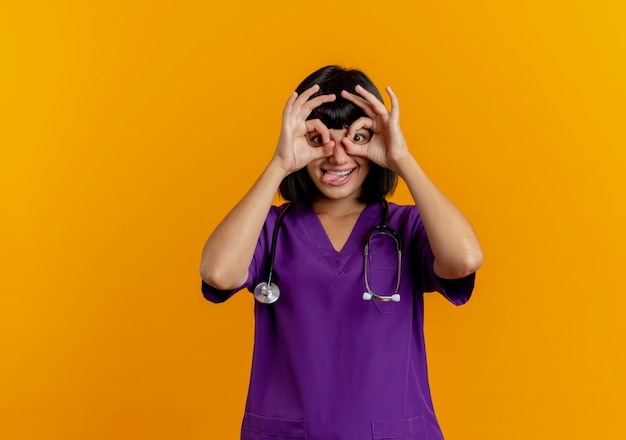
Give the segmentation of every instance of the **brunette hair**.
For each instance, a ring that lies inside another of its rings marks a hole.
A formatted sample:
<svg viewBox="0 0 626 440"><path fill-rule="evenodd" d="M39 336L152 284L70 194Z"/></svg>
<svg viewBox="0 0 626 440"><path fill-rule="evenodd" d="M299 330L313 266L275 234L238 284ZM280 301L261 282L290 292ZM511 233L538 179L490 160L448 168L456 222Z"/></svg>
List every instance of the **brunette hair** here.
<svg viewBox="0 0 626 440"><path fill-rule="evenodd" d="M332 65L324 67L314 72L304 79L296 89L298 95L317 83L320 87L319 91L311 97L328 94L336 94L336 99L331 102L325 103L313 110L307 119L319 119L330 129L340 129L349 127L358 117L366 116L363 110L351 102L341 97L341 90L353 92L356 85L360 85L382 101L380 93L370 78L361 71ZM363 184L363 189L358 201L366 203L376 202L381 200L395 189L398 178L396 174L390 170L371 163L369 172ZM305 167L285 177L279 187L279 193L283 199L295 203L311 203L317 196L318 192Z"/></svg>

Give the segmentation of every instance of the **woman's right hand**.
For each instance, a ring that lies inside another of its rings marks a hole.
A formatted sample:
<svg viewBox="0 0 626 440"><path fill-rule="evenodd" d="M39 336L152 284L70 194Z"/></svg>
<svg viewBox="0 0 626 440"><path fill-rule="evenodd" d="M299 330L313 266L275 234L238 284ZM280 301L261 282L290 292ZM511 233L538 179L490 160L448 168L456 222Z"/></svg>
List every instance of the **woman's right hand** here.
<svg viewBox="0 0 626 440"><path fill-rule="evenodd" d="M299 95L294 91L287 102L283 111L281 132L273 160L288 174L304 168L309 162L332 154L334 143L330 138L329 129L318 119L307 120L307 118L315 108L325 103L334 101L337 97L333 94L317 96L311 99L309 98L319 91L319 85L314 85ZM321 138L321 142L311 142L316 137Z"/></svg>
<svg viewBox="0 0 626 440"><path fill-rule="evenodd" d="M283 112L282 128L277 148L270 164L262 173L247 193L234 207L210 235L204 247L200 271L203 279L206 283L220 290L231 290L242 286L248 277L248 270L253 257L260 234L280 183L286 175L304 167L311 161L327 154L331 154L335 144L330 139L330 131L320 120L306 120L314 109L326 102L330 102L336 99L335 95L322 95L309 99L320 89L316 84L298 96L295 92L289 99Z"/></svg>

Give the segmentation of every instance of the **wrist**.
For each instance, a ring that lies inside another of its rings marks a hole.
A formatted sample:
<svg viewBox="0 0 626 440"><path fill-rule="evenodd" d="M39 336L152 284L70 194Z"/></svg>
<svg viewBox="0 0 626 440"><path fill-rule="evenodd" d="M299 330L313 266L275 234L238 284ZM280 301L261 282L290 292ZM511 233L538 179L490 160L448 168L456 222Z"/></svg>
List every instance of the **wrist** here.
<svg viewBox="0 0 626 440"><path fill-rule="evenodd" d="M281 180L293 172L285 167L283 162L278 156L273 156L269 163L267 167L267 171L274 175Z"/></svg>
<svg viewBox="0 0 626 440"><path fill-rule="evenodd" d="M406 181L406 176L414 175L416 171L421 170L415 158L409 153L400 158L396 159L393 163L389 168L394 172L400 177Z"/></svg>

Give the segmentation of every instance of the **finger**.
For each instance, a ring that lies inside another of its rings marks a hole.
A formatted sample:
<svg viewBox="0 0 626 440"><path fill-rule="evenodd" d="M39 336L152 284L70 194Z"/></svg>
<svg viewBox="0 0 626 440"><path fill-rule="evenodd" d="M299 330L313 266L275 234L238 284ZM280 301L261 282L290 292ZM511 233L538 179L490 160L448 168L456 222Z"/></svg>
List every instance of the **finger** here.
<svg viewBox="0 0 626 440"><path fill-rule="evenodd" d="M314 84L314 85L310 87L301 93L298 97L300 101L306 101L313 95L318 92L320 88L319 84Z"/></svg>
<svg viewBox="0 0 626 440"><path fill-rule="evenodd" d="M322 95L312 98L311 98L314 94L319 92L320 88L319 84L314 84L299 95L297 101L299 105L303 105L307 104L311 101L316 103L312 108L316 107L329 100L334 100L335 98L333 94Z"/></svg>
<svg viewBox="0 0 626 440"><path fill-rule="evenodd" d="M291 95L287 101L283 110L283 115L286 115L292 111L295 102L298 96L297 92L294 91Z"/></svg>
<svg viewBox="0 0 626 440"><path fill-rule="evenodd" d="M330 132L326 125L322 121L318 119L305 120L305 124L308 136L311 137L311 135L316 135L316 134L321 136L322 140L320 144L326 144L330 139Z"/></svg>
<svg viewBox="0 0 626 440"><path fill-rule="evenodd" d="M341 96L345 99L353 103L359 107L365 112L368 117L375 118L376 114L372 107L366 100L359 96L344 90L341 92Z"/></svg>
<svg viewBox="0 0 626 440"><path fill-rule="evenodd" d="M353 156L358 156L368 158L367 153L368 149L367 145L361 145L353 143L348 137L344 137L342 140L343 145L346 153Z"/></svg>
<svg viewBox="0 0 626 440"><path fill-rule="evenodd" d="M349 127L345 137L352 141L359 130L364 129L371 129L373 126L373 120L368 117L360 117L352 123Z"/></svg>
<svg viewBox="0 0 626 440"><path fill-rule="evenodd" d="M335 145L335 141L331 140L330 139L327 143L323 144L322 148L321 148L325 157L329 157L333 155Z"/></svg>
<svg viewBox="0 0 626 440"><path fill-rule="evenodd" d="M333 150L335 146L335 142L331 140L325 144L320 147L314 147L310 149L310 156L309 163L317 159L320 159L331 156L333 154Z"/></svg>
<svg viewBox="0 0 626 440"><path fill-rule="evenodd" d="M399 116L400 110L399 102L397 98L397 97L393 91L390 86L386 86L386 91L390 98L391 102L391 114L396 118L400 117Z"/></svg>
<svg viewBox="0 0 626 440"><path fill-rule="evenodd" d="M320 95L310 99L302 104L302 110L305 114L302 116L306 117L316 108L325 103L334 101L336 99L336 95L332 94L325 95Z"/></svg>
<svg viewBox="0 0 626 440"><path fill-rule="evenodd" d="M376 112L378 114L383 115L389 113L383 102L382 102L373 94L358 84L355 88L356 92L360 94L372 107Z"/></svg>

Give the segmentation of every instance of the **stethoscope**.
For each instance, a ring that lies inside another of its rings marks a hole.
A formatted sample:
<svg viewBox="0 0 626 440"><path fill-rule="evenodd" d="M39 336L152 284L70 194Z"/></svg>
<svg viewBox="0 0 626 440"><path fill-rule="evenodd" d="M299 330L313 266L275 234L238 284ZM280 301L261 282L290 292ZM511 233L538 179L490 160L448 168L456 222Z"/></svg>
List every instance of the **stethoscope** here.
<svg viewBox="0 0 626 440"><path fill-rule="evenodd" d="M397 302L401 301L399 292L401 277L402 245L402 241L400 236L397 231L387 225L389 206L387 200L383 200L384 208L383 223L374 226L368 230L364 243L364 272L365 284L367 291L363 293L362 300L376 300L386 302L390 301ZM391 295L380 295L373 292L369 284L368 273L369 251L372 238L379 235L389 237L394 241L397 254L397 278L395 292ZM276 223L273 231L270 255L270 261L267 281L259 283L254 290L254 296L257 301L264 304L271 304L278 300L280 296L280 288L272 281L275 258L278 233L284 217L293 204L287 204L279 216Z"/></svg>

